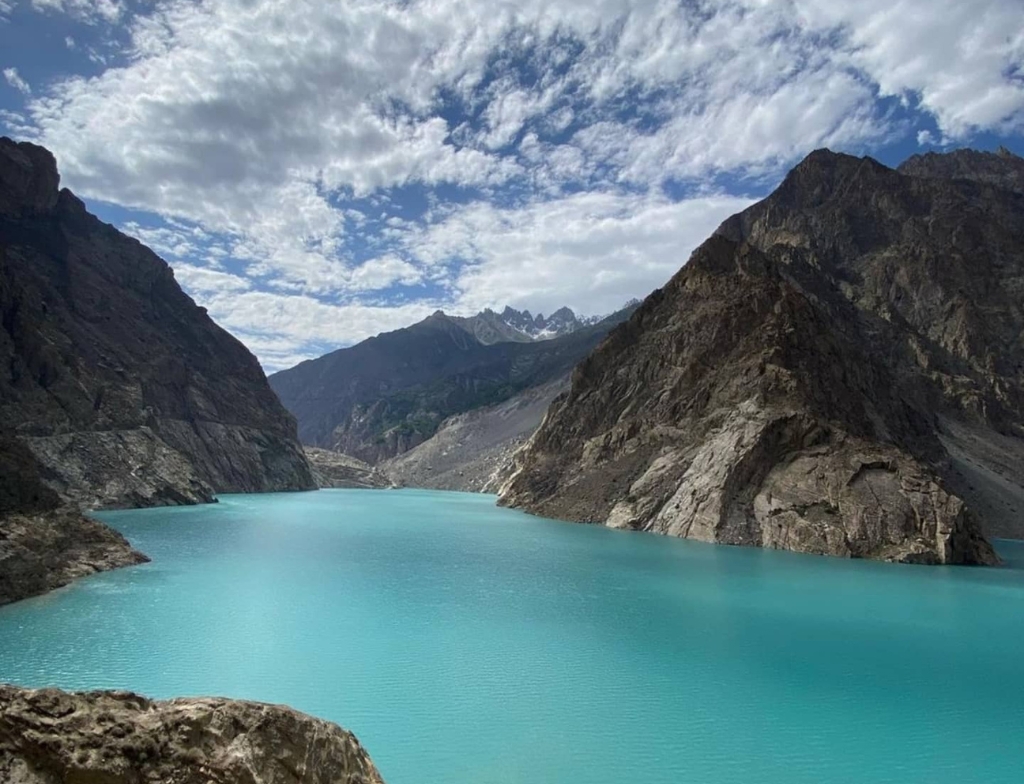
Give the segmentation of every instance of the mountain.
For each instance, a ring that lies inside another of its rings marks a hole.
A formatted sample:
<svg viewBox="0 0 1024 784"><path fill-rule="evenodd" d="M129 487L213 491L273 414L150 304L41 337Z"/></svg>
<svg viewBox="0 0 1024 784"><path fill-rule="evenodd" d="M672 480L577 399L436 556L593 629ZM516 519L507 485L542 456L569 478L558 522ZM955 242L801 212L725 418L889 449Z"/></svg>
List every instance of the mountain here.
<svg viewBox="0 0 1024 784"><path fill-rule="evenodd" d="M380 468L396 483L406 486L468 492L495 492L512 471L514 452L525 443L539 425L554 398L569 386L569 373L552 381L528 388L501 402L451 416L442 422L433 436L410 450L380 464Z"/></svg>
<svg viewBox="0 0 1024 784"><path fill-rule="evenodd" d="M295 423L273 394L255 357L181 291L169 266L147 248L91 215L69 190L58 190L59 177L53 156L43 148L0 138L0 363L0 415L32 451L42 467L45 483L82 506L127 506L206 501L216 492L250 492L312 488L311 473L296 438Z"/></svg>
<svg viewBox="0 0 1024 784"><path fill-rule="evenodd" d="M574 332L602 321L604 317L592 318L588 317L580 318L570 309L566 307L560 308L546 318L542 314L532 315L529 310L520 311L506 306L500 314L488 308L472 317L448 316L452 321L460 326L485 345L503 342L528 342L536 340L547 340Z"/></svg>
<svg viewBox="0 0 1024 784"><path fill-rule="evenodd" d="M998 560L982 534L1024 536L1024 195L1014 179L1021 160L1008 154L962 153L914 158L897 172L869 158L860 159L823 150L810 154L768 198L726 221L664 288L654 294L573 373L571 390L554 402L543 424L517 459L517 472L503 488L500 502L544 515L720 542L911 562L991 564Z"/></svg>
<svg viewBox="0 0 1024 784"><path fill-rule="evenodd" d="M521 391L562 377L597 345L611 327L629 315L624 311L551 340L487 343L480 340L458 320L440 311L410 327L381 335L270 376L270 384L297 420L300 440L306 445L331 448L372 464L402 454L433 436L441 422L451 416L504 401Z"/></svg>
<svg viewBox="0 0 1024 784"><path fill-rule="evenodd" d="M46 149L0 137L0 381L0 571L0 603L49 590L86 573L146 561L118 533L80 514L82 508L147 506L211 501L215 492L249 492L314 488L314 480L296 437L295 422L273 394L256 359L180 290L169 267L148 249L92 216L69 190L60 190L56 161Z"/></svg>

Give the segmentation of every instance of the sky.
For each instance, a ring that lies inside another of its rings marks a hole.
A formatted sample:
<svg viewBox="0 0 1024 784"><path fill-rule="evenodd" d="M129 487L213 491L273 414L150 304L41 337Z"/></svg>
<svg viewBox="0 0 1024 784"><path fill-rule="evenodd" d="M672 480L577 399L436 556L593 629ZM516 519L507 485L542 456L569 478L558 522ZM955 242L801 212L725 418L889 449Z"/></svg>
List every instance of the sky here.
<svg viewBox="0 0 1024 784"><path fill-rule="evenodd" d="M254 352L269 372L418 320L440 308L459 315L508 305L546 314L564 304L585 315L608 313L663 284L722 220L770 192L789 168L817 147L874 157L892 166L914 153L963 146L1024 152L1024 2L1020 0L724 0L720 2L596 0L340 0L0 0L0 133L46 145L57 157L63 180L98 216L148 244L171 264L182 287Z"/></svg>

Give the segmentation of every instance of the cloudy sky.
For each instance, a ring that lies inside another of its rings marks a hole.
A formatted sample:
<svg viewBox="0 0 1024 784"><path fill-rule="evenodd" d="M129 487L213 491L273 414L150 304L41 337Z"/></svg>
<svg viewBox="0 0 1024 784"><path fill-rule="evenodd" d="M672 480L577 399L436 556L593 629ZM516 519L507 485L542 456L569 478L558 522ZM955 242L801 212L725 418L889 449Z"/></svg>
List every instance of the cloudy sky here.
<svg viewBox="0 0 1024 784"><path fill-rule="evenodd" d="M1020 0L742 0L659 2L616 0L204 0L0 0L0 132L44 144L57 154L64 183L85 199L92 211L149 244L173 265L178 280L219 322L244 340L270 370L420 319L439 307L458 314L507 305L546 312L565 304L585 314L606 313L662 284L722 219L770 191L789 167L818 146L869 155L893 165L914 152L967 144L988 149L1000 144L1024 153L1024 6Z"/></svg>

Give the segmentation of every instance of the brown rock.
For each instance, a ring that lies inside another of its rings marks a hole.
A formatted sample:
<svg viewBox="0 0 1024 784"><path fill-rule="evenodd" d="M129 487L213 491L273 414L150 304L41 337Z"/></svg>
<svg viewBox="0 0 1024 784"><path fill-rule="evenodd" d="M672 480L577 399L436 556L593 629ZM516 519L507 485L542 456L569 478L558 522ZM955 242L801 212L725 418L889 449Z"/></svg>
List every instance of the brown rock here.
<svg viewBox="0 0 1024 784"><path fill-rule="evenodd" d="M11 514L0 518L0 604L16 601L61 587L82 576L149 561L148 557L133 549L124 537L104 524L86 517L73 508L32 514Z"/></svg>
<svg viewBox="0 0 1024 784"><path fill-rule="evenodd" d="M383 784L379 773L355 737L336 725L281 706L216 698L177 699L157 702L128 692L67 693L55 689L29 690L0 684L0 779L8 784L56 784L60 782L91 784Z"/></svg>

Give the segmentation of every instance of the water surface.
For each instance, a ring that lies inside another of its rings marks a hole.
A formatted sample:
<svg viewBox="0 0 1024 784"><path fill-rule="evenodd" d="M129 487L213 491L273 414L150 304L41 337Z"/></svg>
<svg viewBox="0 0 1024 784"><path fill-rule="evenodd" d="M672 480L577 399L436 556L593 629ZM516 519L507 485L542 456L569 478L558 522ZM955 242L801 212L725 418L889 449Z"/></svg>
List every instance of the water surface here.
<svg viewBox="0 0 1024 784"><path fill-rule="evenodd" d="M896 566L718 546L553 522L494 507L494 497L439 492L338 490L315 493L224 497L219 505L104 513L154 563L88 578L56 593L0 608L0 681L71 688L129 688L157 697L213 694L283 703L338 722L360 736L389 784L695 784L1024 782L1024 543L1000 542L998 548L1011 567L998 570Z"/></svg>

